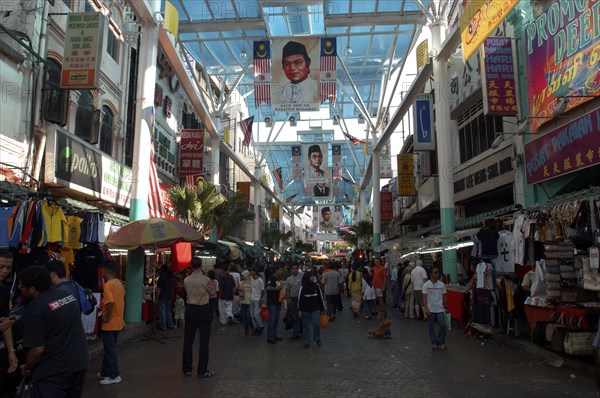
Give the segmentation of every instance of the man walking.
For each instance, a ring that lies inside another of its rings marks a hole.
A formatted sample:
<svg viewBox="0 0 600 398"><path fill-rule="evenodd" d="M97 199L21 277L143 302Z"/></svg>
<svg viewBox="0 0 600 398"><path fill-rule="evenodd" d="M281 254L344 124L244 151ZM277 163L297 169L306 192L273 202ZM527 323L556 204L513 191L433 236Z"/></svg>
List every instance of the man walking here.
<svg viewBox="0 0 600 398"><path fill-rule="evenodd" d="M287 278L286 282L288 286L287 293L287 307L292 319L292 333L291 340L295 340L301 338L301 322L298 313L298 302L299 292L302 285L302 280L303 274L299 272L299 268L297 263L293 263L291 267L291 275Z"/></svg>
<svg viewBox="0 0 600 398"><path fill-rule="evenodd" d="M266 289L267 291L267 303L269 314L267 333L267 341L271 344L275 344L283 339L277 334L278 325L281 309L281 304L279 300L279 295L282 288L281 282L280 280L282 272L281 266L277 265L272 276L269 278L269 282Z"/></svg>
<svg viewBox="0 0 600 398"><path fill-rule="evenodd" d="M423 308L424 312L428 318L428 327L432 350L439 349L446 350L446 344L445 340L446 336L445 309L447 309L447 292L445 284L438 280L440 271L439 267L434 266L431 271L431 280L425 282L422 289L423 296ZM435 331L435 322L438 322L439 332L437 337Z"/></svg>
<svg viewBox="0 0 600 398"><path fill-rule="evenodd" d="M187 303L185 313L185 320L184 337L182 361L182 369L185 376L190 376L193 368L192 363L193 357L192 350L196 332L199 331L199 350L198 369L197 378L204 378L212 377L215 374L207 368L209 357L209 346L211 327L211 319L209 301L209 297L215 293L214 287L209 278L203 275L202 270L202 260L197 257L193 257L191 265L193 273L184 280L184 285L187 296Z"/></svg>
<svg viewBox="0 0 600 398"><path fill-rule="evenodd" d="M224 265L224 270L219 280L219 305L220 323L223 325L234 322L233 311L232 312L234 294L236 287L236 281L230 272L230 268L228 265Z"/></svg>
<svg viewBox="0 0 600 398"><path fill-rule="evenodd" d="M327 264L321 280L327 304L327 311L331 321L336 320L336 312L338 308L338 300L343 288L343 280L341 275L335 268L334 264Z"/></svg>
<svg viewBox="0 0 600 398"><path fill-rule="evenodd" d="M261 335L264 328L263 322L260 316L260 311L262 303L264 296L264 282L261 276L259 275L257 266L251 269L251 288L250 315L252 322L254 330L253 331L253 335Z"/></svg>
<svg viewBox="0 0 600 398"><path fill-rule="evenodd" d="M32 397L57 397L80 397L89 359L87 343L80 317L79 304L73 295L61 289L52 289L50 273L43 267L36 266L25 269L18 274L18 287L22 298L28 302L23 316L24 328L24 347L28 349L25 365L20 366L23 376L30 378L33 383Z"/></svg>
<svg viewBox="0 0 600 398"><path fill-rule="evenodd" d="M423 260L417 260L415 268L411 272L411 279L413 283L414 293L414 302L415 314L417 319L426 319L424 312L426 307L423 302L422 292L424 283L428 280L427 273L423 267Z"/></svg>
<svg viewBox="0 0 600 398"><path fill-rule="evenodd" d="M123 285L120 280L116 278L118 267L115 262L109 261L103 264L102 269L102 273L105 281L103 290L102 333L104 352L101 371L97 375L100 384L105 385L116 384L122 381L118 365L116 346L118 335L125 325L124 318L124 306L125 290Z"/></svg>

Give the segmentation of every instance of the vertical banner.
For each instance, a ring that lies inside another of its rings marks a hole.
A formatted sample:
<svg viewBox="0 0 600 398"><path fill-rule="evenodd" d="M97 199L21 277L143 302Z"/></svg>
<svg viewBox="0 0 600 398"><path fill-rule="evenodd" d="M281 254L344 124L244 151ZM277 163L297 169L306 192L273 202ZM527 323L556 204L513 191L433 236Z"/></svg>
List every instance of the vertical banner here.
<svg viewBox="0 0 600 398"><path fill-rule="evenodd" d="M599 4L597 0L584 2L576 1L565 1L543 2L547 9L530 25L525 30L525 41L529 115L536 116L529 120L531 131L535 132L541 125L554 117L570 110L600 95L600 80L599 67L600 51Z"/></svg>
<svg viewBox="0 0 600 398"><path fill-rule="evenodd" d="M283 191L284 186L282 172L282 167L279 167L273 171L273 173L275 180L276 181L280 191ZM277 193L277 191L274 186L273 192L274 190L274 193Z"/></svg>
<svg viewBox="0 0 600 398"><path fill-rule="evenodd" d="M333 144L332 147L332 167L333 191L333 195L336 196L340 195L341 191L341 183L343 171L342 169L341 146L340 144Z"/></svg>
<svg viewBox="0 0 600 398"><path fill-rule="evenodd" d="M238 192L242 192L245 199L246 207L244 208L249 209L250 205L250 193L251 183L249 182L237 182L236 186Z"/></svg>
<svg viewBox="0 0 600 398"><path fill-rule="evenodd" d="M414 117L416 128L416 139L414 143L414 151L435 151L435 140L433 134L433 117L431 96L427 94L422 94L416 99L414 107Z"/></svg>
<svg viewBox="0 0 600 398"><path fill-rule="evenodd" d="M301 152L302 154L301 146L292 146L292 152L293 174L293 179L294 181L303 179L302 178L302 167Z"/></svg>
<svg viewBox="0 0 600 398"><path fill-rule="evenodd" d="M312 229L316 231L317 229L318 231L319 223L319 210L318 206L313 206L312 209Z"/></svg>
<svg viewBox="0 0 600 398"><path fill-rule="evenodd" d="M416 56L417 58L417 67L418 71L422 67L430 62L428 46L428 41L427 39L423 41L417 46Z"/></svg>
<svg viewBox="0 0 600 398"><path fill-rule="evenodd" d="M270 41L254 41L253 46L254 83L255 106L257 107L262 103L271 104L271 80L272 76L271 71L271 62Z"/></svg>
<svg viewBox="0 0 600 398"><path fill-rule="evenodd" d="M274 201L271 205L271 219L274 220L279 220L280 212L280 208L279 203Z"/></svg>
<svg viewBox="0 0 600 398"><path fill-rule="evenodd" d="M179 19L179 15L177 10L173 4L168 1L165 1L165 11L163 24L163 28L168 31L174 36L177 42L178 35Z"/></svg>
<svg viewBox="0 0 600 398"><path fill-rule="evenodd" d="M204 140L204 130L196 129L185 129L181 130L179 162L179 175L199 175L203 173Z"/></svg>
<svg viewBox="0 0 600 398"><path fill-rule="evenodd" d="M483 67L482 82L483 86L488 88L483 91L484 101L484 111L486 115L503 116L517 115L517 96L514 70L512 42L510 37L490 37L485 40L483 48L484 68Z"/></svg>
<svg viewBox="0 0 600 398"><path fill-rule="evenodd" d="M331 197L331 179L332 175L331 170L328 164L328 143L318 143L316 144L305 144L303 149L304 157L304 177L305 193L311 193L315 197Z"/></svg>
<svg viewBox="0 0 600 398"><path fill-rule="evenodd" d="M333 222L331 207L329 206L323 206L319 208L318 217L319 215L319 232L330 232L335 230L334 220Z"/></svg>
<svg viewBox="0 0 600 398"><path fill-rule="evenodd" d="M380 193L380 213L382 222L387 222L392 221L393 217L393 196L392 192L386 191Z"/></svg>
<svg viewBox="0 0 600 398"><path fill-rule="evenodd" d="M60 84L62 89L96 89L98 84L100 66L102 55L102 46L104 27L104 16L100 13L69 13L67 16L67 25L65 38L64 55L61 74Z"/></svg>
<svg viewBox="0 0 600 398"><path fill-rule="evenodd" d="M342 206L340 205L335 205L334 208L334 226L336 229L340 227L341 226L342 216Z"/></svg>
<svg viewBox="0 0 600 398"><path fill-rule="evenodd" d="M380 178L393 178L391 163L391 154L390 143L389 141L384 144L380 153Z"/></svg>
<svg viewBox="0 0 600 398"><path fill-rule="evenodd" d="M331 105L335 104L337 97L337 78L336 69L337 51L337 38L321 38L320 47L321 51L320 66L320 103L322 104L328 99Z"/></svg>
<svg viewBox="0 0 600 398"><path fill-rule="evenodd" d="M398 154L397 157L398 181L398 194L401 196L412 196L416 195L415 188L414 169L413 154Z"/></svg>
<svg viewBox="0 0 600 398"><path fill-rule="evenodd" d="M472 0L461 17L459 23L464 58L467 62L471 57L483 43L486 38L493 32L515 7L519 2L519 0Z"/></svg>
<svg viewBox="0 0 600 398"><path fill-rule="evenodd" d="M272 105L274 111L281 112L318 111L320 106L319 93L320 69L320 59L319 38L299 38L292 41L285 39L272 40L272 50L273 55L271 88L273 92Z"/></svg>

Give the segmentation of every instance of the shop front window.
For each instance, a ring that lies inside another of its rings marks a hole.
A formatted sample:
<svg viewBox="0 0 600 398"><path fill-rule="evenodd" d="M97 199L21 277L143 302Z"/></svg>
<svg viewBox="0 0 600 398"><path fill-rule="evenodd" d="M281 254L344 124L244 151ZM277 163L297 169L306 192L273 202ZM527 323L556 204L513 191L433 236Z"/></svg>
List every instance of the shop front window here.
<svg viewBox="0 0 600 398"><path fill-rule="evenodd" d="M92 133L92 128L94 117L93 96L88 90L82 90L79 97L77 111L76 109L75 131L75 135L87 141L90 141Z"/></svg>
<svg viewBox="0 0 600 398"><path fill-rule="evenodd" d="M69 91L61 89L60 82L61 67L56 60L49 58L47 64L47 77L45 91L44 114L44 119L52 123L54 123L64 127L67 123Z"/></svg>
<svg viewBox="0 0 600 398"><path fill-rule="evenodd" d="M460 155L461 163L464 163L491 148L496 135L503 132L503 128L502 117L494 116L486 116L482 113L480 113L459 126L459 137Z"/></svg>
<svg viewBox="0 0 600 398"><path fill-rule="evenodd" d="M102 109L103 109L103 115L101 131L100 136L100 150L112 157L112 152L114 121L114 116L112 112L108 106L104 105Z"/></svg>

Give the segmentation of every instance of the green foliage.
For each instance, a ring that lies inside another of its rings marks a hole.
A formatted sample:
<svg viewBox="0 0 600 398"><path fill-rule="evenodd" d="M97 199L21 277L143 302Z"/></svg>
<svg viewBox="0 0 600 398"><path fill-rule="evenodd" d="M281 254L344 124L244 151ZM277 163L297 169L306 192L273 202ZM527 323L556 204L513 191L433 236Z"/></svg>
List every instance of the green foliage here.
<svg viewBox="0 0 600 398"><path fill-rule="evenodd" d="M340 231L339 235L341 239L350 244L357 247L360 245L370 246L373 236L373 226L372 222L367 220L363 220L353 225L346 231Z"/></svg>

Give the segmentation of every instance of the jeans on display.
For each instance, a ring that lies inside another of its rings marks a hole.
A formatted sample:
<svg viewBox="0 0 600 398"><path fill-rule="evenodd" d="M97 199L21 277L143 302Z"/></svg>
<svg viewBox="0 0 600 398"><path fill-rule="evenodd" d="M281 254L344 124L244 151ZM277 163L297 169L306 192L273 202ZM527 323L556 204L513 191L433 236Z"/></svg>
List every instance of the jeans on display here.
<svg viewBox="0 0 600 398"><path fill-rule="evenodd" d="M173 320L170 302L169 299L162 299L158 299L159 323L159 330L165 330L168 328L173 328L174 324L173 325Z"/></svg>
<svg viewBox="0 0 600 398"><path fill-rule="evenodd" d="M428 328L431 344L438 346L445 345L446 335L446 328L445 315L444 311L439 313L429 313L428 320ZM435 322L437 321L439 328L439 332L437 337L435 331Z"/></svg>
<svg viewBox="0 0 600 398"><path fill-rule="evenodd" d="M252 326L252 322L250 314L250 304L241 304L241 308L240 313L241 313L242 323L244 327L245 333L249 333L250 330Z"/></svg>
<svg viewBox="0 0 600 398"><path fill-rule="evenodd" d="M269 315L267 333L267 340L275 340L278 336L277 332L280 315L281 309L281 304L277 303L277 304L268 304Z"/></svg>
<svg viewBox="0 0 600 398"><path fill-rule="evenodd" d="M192 371L193 367L192 363L193 359L193 355L192 350L195 338L196 332L199 331L199 351L198 366L197 370L198 374L202 374L206 372L209 358L209 345L211 329L211 324L210 307L207 303L206 305L187 305L185 313L184 339L182 361L182 369L184 373Z"/></svg>
<svg viewBox="0 0 600 398"><path fill-rule="evenodd" d="M301 333L301 320L299 316L298 315L298 298L294 297L291 300L290 308L288 308L289 311L292 318L292 332L293 336L295 336L300 337Z"/></svg>
<svg viewBox="0 0 600 398"><path fill-rule="evenodd" d="M302 340L304 345L310 344L310 330L312 325L313 335L313 340L316 342L320 342L320 311L315 311L311 312L303 312L302 315L303 329Z"/></svg>
<svg viewBox="0 0 600 398"><path fill-rule="evenodd" d="M261 304L260 300L251 300L250 305L250 315L254 329L259 329L264 327L263 321L262 320L260 316L260 312Z"/></svg>
<svg viewBox="0 0 600 398"><path fill-rule="evenodd" d="M119 332L120 331L104 331L103 329L102 334L104 353L103 360L102 358L101 375L104 377L108 377L113 379L121 375L118 366L117 354L116 349L116 344Z"/></svg>

